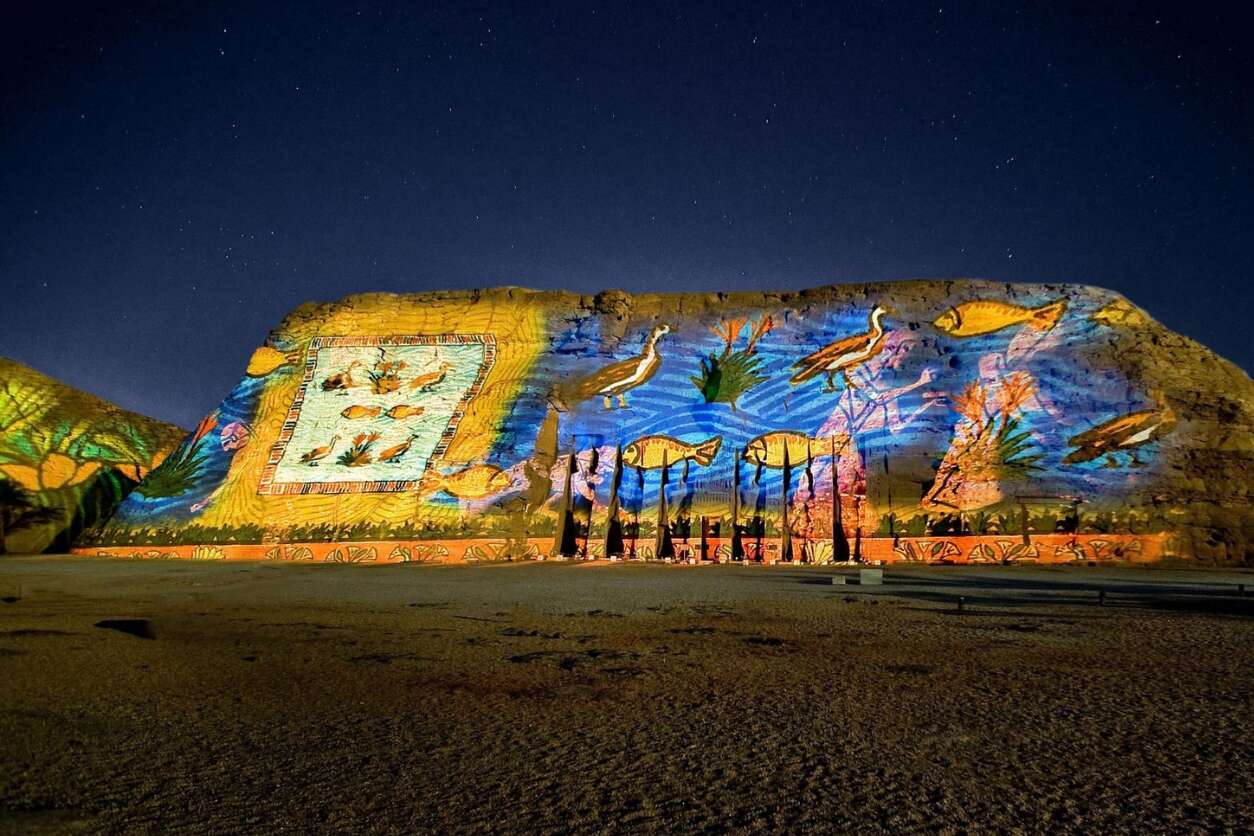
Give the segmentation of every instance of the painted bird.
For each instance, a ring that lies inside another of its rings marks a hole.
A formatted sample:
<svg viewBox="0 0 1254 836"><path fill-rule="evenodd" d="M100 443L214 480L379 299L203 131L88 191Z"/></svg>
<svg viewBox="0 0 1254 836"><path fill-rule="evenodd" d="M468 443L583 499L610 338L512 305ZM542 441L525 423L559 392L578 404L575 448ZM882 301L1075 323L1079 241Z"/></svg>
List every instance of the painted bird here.
<svg viewBox="0 0 1254 836"><path fill-rule="evenodd" d="M794 363L792 368L798 370L789 381L795 386L822 374L826 375L829 391L835 391L834 375L840 372L848 386L854 387L848 373L882 351L885 345L885 331L880 320L890 311L886 308L877 304L869 314L868 321L869 329L865 332L836 341Z"/></svg>
<svg viewBox="0 0 1254 836"><path fill-rule="evenodd" d="M628 407L625 397L626 392L643 384L655 374L661 363L661 357L657 350L657 344L661 337L670 332L670 327L664 323L654 327L646 339L641 353L634 357L605 366L592 374L569 385L556 387L551 398L553 405L562 411L567 411L569 405L598 395L602 397L605 409L613 409L611 398L617 398L619 409Z"/></svg>
<svg viewBox="0 0 1254 836"><path fill-rule="evenodd" d="M410 450L413 441L417 436L410 436L405 442L386 449L378 454L377 460L380 462L393 463L397 462Z"/></svg>
<svg viewBox="0 0 1254 836"><path fill-rule="evenodd" d="M330 376L323 381L322 386L322 391L339 391L346 390L355 384L352 378L352 371L356 368L362 366L362 361L352 361L344 371Z"/></svg>
<svg viewBox="0 0 1254 836"><path fill-rule="evenodd" d="M315 448L303 454L300 459L301 463L315 466L317 462L325 458L331 454L341 437L338 434L333 437L328 445Z"/></svg>
<svg viewBox="0 0 1254 836"><path fill-rule="evenodd" d="M442 362L437 370L419 375L412 379L408 384L408 388L413 389L419 389L432 388L443 382L447 375L448 371L452 369L453 365L447 362Z"/></svg>
<svg viewBox="0 0 1254 836"><path fill-rule="evenodd" d="M1137 411L1112 419L1069 439L1069 445L1076 448L1063 459L1063 464L1075 464L1091 461L1103 456L1107 457L1106 467L1116 467L1115 454L1119 452L1130 452L1130 465L1138 467L1141 463L1136 456L1136 448L1152 442L1174 430L1176 423L1176 415L1157 392L1154 396L1157 406L1153 409Z"/></svg>

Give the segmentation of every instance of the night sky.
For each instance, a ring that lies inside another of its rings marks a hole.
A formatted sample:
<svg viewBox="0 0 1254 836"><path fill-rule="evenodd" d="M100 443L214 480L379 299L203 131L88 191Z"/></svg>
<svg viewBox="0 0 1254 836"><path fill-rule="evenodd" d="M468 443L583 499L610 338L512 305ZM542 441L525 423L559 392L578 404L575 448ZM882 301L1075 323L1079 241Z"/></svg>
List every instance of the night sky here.
<svg viewBox="0 0 1254 836"><path fill-rule="evenodd" d="M1252 370L1250 236L1254 226L1254 117L1249 20L1215 4L1012 3L937 3L560 5L241 3L30 5L6 11L0 86L0 352L127 407L191 427L236 383L252 350L294 305L353 293L512 284L590 292L613 286L632 291L778 289L893 278L974 276L1015 281L1072 281L1118 289L1167 324Z"/></svg>

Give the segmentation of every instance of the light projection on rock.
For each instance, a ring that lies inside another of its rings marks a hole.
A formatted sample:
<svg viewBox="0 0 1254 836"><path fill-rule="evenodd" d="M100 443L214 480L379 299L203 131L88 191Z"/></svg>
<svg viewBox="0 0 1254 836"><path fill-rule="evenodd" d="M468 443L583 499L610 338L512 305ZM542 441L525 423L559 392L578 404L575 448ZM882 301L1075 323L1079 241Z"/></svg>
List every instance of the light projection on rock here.
<svg viewBox="0 0 1254 836"><path fill-rule="evenodd" d="M311 341L303 379L261 479L258 491L263 494L326 492L377 492L410 490L418 486L433 461L440 461L455 435L468 403L476 396L495 359L495 341L491 335L438 335L394 337L318 337Z"/></svg>
<svg viewBox="0 0 1254 836"><path fill-rule="evenodd" d="M67 550L82 530L101 524L136 485L161 468L186 432L174 426L127 411L94 396L74 389L13 361L0 357L0 555L10 551L34 552Z"/></svg>
<svg viewBox="0 0 1254 836"><path fill-rule="evenodd" d="M1137 371L1129 348L1168 332L1121 296L1081 286L912 282L823 288L798 294L587 297L519 289L413 296L371 295L300 309L255 353L240 384L170 460L193 462L185 491L137 490L83 548L89 554L192 556L192 546L211 546L223 556L363 562L515 559L547 555L769 561L950 561L1157 559L1204 535L1189 529L1185 483L1168 463L1205 443L1190 435L1187 390Z"/></svg>

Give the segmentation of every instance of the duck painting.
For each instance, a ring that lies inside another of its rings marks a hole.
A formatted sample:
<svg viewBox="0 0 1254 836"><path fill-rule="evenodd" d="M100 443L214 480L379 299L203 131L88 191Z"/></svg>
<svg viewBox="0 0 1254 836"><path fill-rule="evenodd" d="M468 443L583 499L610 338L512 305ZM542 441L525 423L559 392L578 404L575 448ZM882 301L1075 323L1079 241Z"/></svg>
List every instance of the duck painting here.
<svg viewBox="0 0 1254 836"><path fill-rule="evenodd" d="M657 324L646 338L641 353L631 358L605 366L592 374L570 384L556 387L551 398L553 405L562 411L568 411L568 406L596 396L602 397L605 410L613 409L612 397L617 399L619 408L627 408L626 393L648 381L657 372L662 359L657 349L658 341L671 330L667 324Z"/></svg>
<svg viewBox="0 0 1254 836"><path fill-rule="evenodd" d="M839 372L844 378L847 386L853 387L849 373L884 350L886 332L882 325L882 319L889 312L887 308L876 304L868 318L868 331L836 341L794 363L792 368L797 370L789 381L793 386L803 383L821 374L826 375L829 391L835 391L834 376Z"/></svg>
<svg viewBox="0 0 1254 836"><path fill-rule="evenodd" d="M340 438L338 434L331 439L328 445L323 446L312 449L303 454L300 459L301 463L315 466L320 460L324 459L332 453Z"/></svg>
<svg viewBox="0 0 1254 836"><path fill-rule="evenodd" d="M1063 459L1063 464L1076 464L1091 461L1103 456L1107 457L1106 467L1117 467L1115 453L1129 452L1131 466L1140 466L1141 462L1137 458L1136 449L1169 434L1176 426L1175 412L1163 400L1160 393L1155 393L1156 408L1137 411L1109 420L1069 439L1069 445L1076 448Z"/></svg>
<svg viewBox="0 0 1254 836"><path fill-rule="evenodd" d="M323 391L344 391L355 385L352 377L352 373L354 369L362 365L361 361L353 361L345 370L330 376L324 380L321 386Z"/></svg>
<svg viewBox="0 0 1254 836"><path fill-rule="evenodd" d="M378 455L378 461L386 463L395 463L400 461L410 449L413 441L418 436L410 436L405 442L381 451Z"/></svg>
<svg viewBox="0 0 1254 836"><path fill-rule="evenodd" d="M447 375L448 371L452 369L453 365L447 362L442 362L437 370L415 376L408 384L408 388L413 389L428 389L433 388L443 382Z"/></svg>

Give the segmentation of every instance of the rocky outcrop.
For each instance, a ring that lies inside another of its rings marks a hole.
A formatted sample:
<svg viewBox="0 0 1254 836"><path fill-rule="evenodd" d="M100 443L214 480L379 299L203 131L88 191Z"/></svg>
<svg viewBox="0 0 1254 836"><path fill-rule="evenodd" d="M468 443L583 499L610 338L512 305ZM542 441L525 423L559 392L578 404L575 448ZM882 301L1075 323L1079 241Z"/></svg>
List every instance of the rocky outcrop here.
<svg viewBox="0 0 1254 836"><path fill-rule="evenodd" d="M560 552L646 554L678 544L714 554L829 560L845 556L950 560L1147 559L1168 556L1227 563L1250 560L1254 518L1248 507L1254 461L1254 384L1242 371L1109 291L1085 286L954 280L830 286L797 292L632 295L611 289L591 296L510 288L411 295L371 294L300 306L257 349L241 382L171 458L86 545L93 549L212 545L272 556L327 554L325 559L415 559L415 555L488 559Z"/></svg>
<svg viewBox="0 0 1254 836"><path fill-rule="evenodd" d="M1162 466L1156 471L1153 502L1166 508L1179 555L1207 562L1254 562L1254 384L1243 370L1201 345L1146 317L1144 321L1119 333L1113 356L1122 374L1149 387L1160 388L1181 415L1184 433L1182 442L1164 446Z"/></svg>
<svg viewBox="0 0 1254 836"><path fill-rule="evenodd" d="M27 553L68 550L74 538L83 530L103 523L127 494L180 442L186 430L120 408L97 397L70 387L14 361L0 357L0 551Z"/></svg>

